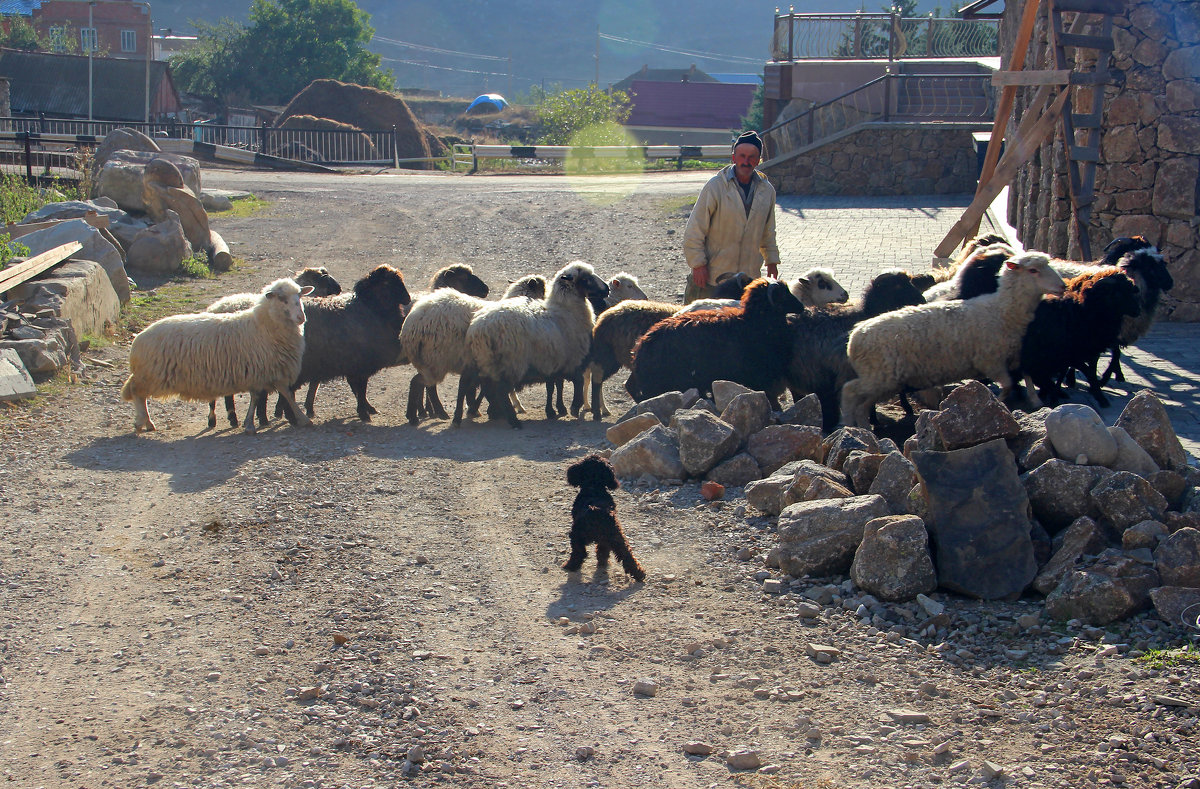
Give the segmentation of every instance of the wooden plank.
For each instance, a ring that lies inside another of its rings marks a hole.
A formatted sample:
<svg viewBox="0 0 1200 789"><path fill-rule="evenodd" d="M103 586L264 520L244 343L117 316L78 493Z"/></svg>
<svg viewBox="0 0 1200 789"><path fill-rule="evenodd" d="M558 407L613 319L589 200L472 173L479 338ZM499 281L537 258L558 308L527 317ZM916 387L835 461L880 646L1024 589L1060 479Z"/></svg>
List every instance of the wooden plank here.
<svg viewBox="0 0 1200 789"><path fill-rule="evenodd" d="M34 256L19 264L0 270L0 294L30 279L60 263L82 248L82 243L75 241L59 246Z"/></svg>
<svg viewBox="0 0 1200 789"><path fill-rule="evenodd" d="M1095 86L1108 84L1111 80L1111 76L1107 70L1102 71L1088 72L1072 72L1069 81L1071 85L1086 86Z"/></svg>
<svg viewBox="0 0 1200 789"><path fill-rule="evenodd" d="M1099 162L1099 151L1097 147L1093 146L1086 146L1072 145L1070 149L1070 155L1073 160L1077 162Z"/></svg>
<svg viewBox="0 0 1200 789"><path fill-rule="evenodd" d="M1093 129L1100 128L1103 118L1103 112L1093 112L1084 114L1072 113L1071 118L1073 126L1078 129Z"/></svg>
<svg viewBox="0 0 1200 789"><path fill-rule="evenodd" d="M1006 148L1005 154L999 161L991 178L986 182L982 182L973 200L933 253L938 257L949 257L969 234L973 234L988 207L1015 175L1018 169L1032 158L1043 141L1051 134L1063 110L1069 89L1063 88L1049 108L1038 118L1031 110L1023 119L1015 141ZM1031 103L1030 108L1040 105ZM1045 86L1038 91L1046 91Z"/></svg>
<svg viewBox="0 0 1200 789"><path fill-rule="evenodd" d="M34 232L54 226L64 221L72 221L68 219L57 219L40 222L26 223L7 223L5 232L13 239ZM110 225L108 216L102 216L93 211L88 211L84 216L80 217L90 225L102 230L109 229Z"/></svg>
<svg viewBox="0 0 1200 789"><path fill-rule="evenodd" d="M1056 0L1055 4L1060 11L1097 14L1122 15L1128 11L1126 0Z"/></svg>
<svg viewBox="0 0 1200 789"><path fill-rule="evenodd" d="M1060 46L1077 48L1094 49L1110 53L1114 48L1114 43L1111 37L1106 37L1069 33L1063 33L1057 37Z"/></svg>
<svg viewBox="0 0 1200 789"><path fill-rule="evenodd" d="M1012 71L1004 71L993 73L991 80L992 84L998 86L1015 86L1056 85L1064 85L1068 83L1072 72L1069 68L1062 70Z"/></svg>

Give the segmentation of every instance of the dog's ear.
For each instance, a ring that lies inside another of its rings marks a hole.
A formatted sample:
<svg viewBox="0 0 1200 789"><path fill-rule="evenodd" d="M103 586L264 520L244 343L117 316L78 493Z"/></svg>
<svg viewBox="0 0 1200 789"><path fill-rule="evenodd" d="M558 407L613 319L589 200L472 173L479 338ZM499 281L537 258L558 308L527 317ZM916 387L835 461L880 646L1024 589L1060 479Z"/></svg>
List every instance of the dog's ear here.
<svg viewBox="0 0 1200 789"><path fill-rule="evenodd" d="M610 463L605 462L603 466L603 474L605 482L605 486L610 490L614 490L619 488L620 484Z"/></svg>
<svg viewBox="0 0 1200 789"><path fill-rule="evenodd" d="M567 481L570 486L579 487L583 481L583 471L581 467L584 464L581 462L577 462L570 466L567 471Z"/></svg>

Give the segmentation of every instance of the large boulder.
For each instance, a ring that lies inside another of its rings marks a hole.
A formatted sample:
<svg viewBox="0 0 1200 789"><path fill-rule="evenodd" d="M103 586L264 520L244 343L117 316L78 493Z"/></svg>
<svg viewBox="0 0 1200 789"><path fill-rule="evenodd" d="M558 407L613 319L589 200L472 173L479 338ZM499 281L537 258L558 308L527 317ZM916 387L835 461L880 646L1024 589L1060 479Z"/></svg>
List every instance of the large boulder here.
<svg viewBox="0 0 1200 789"><path fill-rule="evenodd" d="M725 460L710 470L705 478L728 487L745 486L761 478L761 470L752 456L744 452L735 455Z"/></svg>
<svg viewBox="0 0 1200 789"><path fill-rule="evenodd" d="M740 437L733 426L703 410L682 410L675 412L670 425L677 433L679 444L679 458L688 474L693 477L703 477L707 472L736 451L740 442Z"/></svg>
<svg viewBox="0 0 1200 789"><path fill-rule="evenodd" d="M1047 435L1058 457L1069 461L1094 465L1107 466L1116 460L1118 453L1117 444L1098 414L1088 406L1079 404L1064 404L1052 410L1046 420Z"/></svg>
<svg viewBox="0 0 1200 789"><path fill-rule="evenodd" d="M1161 400L1151 391L1143 390L1130 399L1116 422L1133 440L1147 452L1160 469L1181 471L1186 469L1188 457L1173 428Z"/></svg>
<svg viewBox="0 0 1200 789"><path fill-rule="evenodd" d="M1193 528L1182 528L1169 535L1154 551L1155 564L1164 585L1200 588L1200 531Z"/></svg>
<svg viewBox="0 0 1200 789"><path fill-rule="evenodd" d="M1110 546L1107 536L1094 520L1085 516L1079 518L1066 529L1061 545L1038 574L1033 583L1033 587L1044 596L1056 588L1065 576L1069 572L1085 557L1098 555Z"/></svg>
<svg viewBox="0 0 1200 789"><path fill-rule="evenodd" d="M851 482L852 489L858 494L866 494L875 478L886 455L884 454L870 453L856 450L849 454L843 464L843 472Z"/></svg>
<svg viewBox="0 0 1200 789"><path fill-rule="evenodd" d="M865 524L862 541L855 554L849 575L857 586L880 599L887 601L911 600L920 594L932 592L937 586L937 578L928 548L928 536L922 520L914 516L902 515L875 519Z"/></svg>
<svg viewBox="0 0 1200 789"><path fill-rule="evenodd" d="M648 413L654 414L663 425L669 424L675 411L682 407L682 393L678 391L674 391L661 394L638 403L631 408L619 421L623 422L635 416Z"/></svg>
<svg viewBox="0 0 1200 789"><path fill-rule="evenodd" d="M1002 438L972 447L946 452L915 451L912 456L927 495L928 515L925 522L936 548L936 564L940 586L966 595L986 599L1015 599L1036 576L1037 566L1030 534L1029 500L1017 474L1015 459Z"/></svg>
<svg viewBox="0 0 1200 789"><path fill-rule="evenodd" d="M917 478L916 469L910 460L897 450L887 454L879 465L878 471L867 493L881 495L887 503L891 512L898 515L909 513L909 497Z"/></svg>
<svg viewBox="0 0 1200 789"><path fill-rule="evenodd" d="M164 152L152 152L128 150L119 150L114 152L100 168L95 197L110 197L120 208L128 212L139 214L148 213L144 197L147 165L156 161L168 162L178 171L182 184L195 195L201 194L201 178L199 161L192 157Z"/></svg>
<svg viewBox="0 0 1200 789"><path fill-rule="evenodd" d="M848 498L818 500L791 504L780 513L778 527L778 561L781 570L796 577L804 575L815 576L844 575L850 568L855 552L862 540L864 527L871 520L888 515L887 506L881 497L868 495Z"/></svg>
<svg viewBox="0 0 1200 789"><path fill-rule="evenodd" d="M89 260L98 263L104 270L122 305L129 301L131 294L129 281L121 251L104 237L102 233L82 219L74 219L60 222L48 228L21 236L18 241L30 250L30 255L35 255L75 240L82 244L82 248L71 256L70 260Z"/></svg>
<svg viewBox="0 0 1200 789"><path fill-rule="evenodd" d="M1120 620L1151 606L1151 590L1160 585L1158 575L1153 568L1127 556L1115 555L1102 557L1068 573L1058 587L1047 596L1044 610L1051 618L1062 621L1075 619L1097 626Z"/></svg>
<svg viewBox="0 0 1200 789"><path fill-rule="evenodd" d="M1167 500L1143 478L1129 472L1112 472L1096 484L1089 493L1089 498L1102 520L1115 528L1118 533L1135 524L1145 520L1163 520L1167 509Z"/></svg>
<svg viewBox="0 0 1200 789"><path fill-rule="evenodd" d="M1165 586L1151 590L1151 597L1154 607L1161 618L1172 625L1181 626L1190 630L1200 629L1200 588L1169 586Z"/></svg>
<svg viewBox="0 0 1200 789"><path fill-rule="evenodd" d="M819 462L823 456L820 428L814 426L787 424L785 425L770 425L751 435L746 443L746 450L756 461L765 473L770 474L791 461L806 459Z"/></svg>
<svg viewBox="0 0 1200 789"><path fill-rule="evenodd" d="M610 459L617 476L624 478L638 478L644 475L649 475L658 479L683 480L687 474L679 458L678 439L667 427L658 426L646 431L614 451Z"/></svg>
<svg viewBox="0 0 1200 789"><path fill-rule="evenodd" d="M143 271L159 274L173 274L181 271L183 260L191 256L192 252L191 246L185 236L179 215L175 211L168 209L162 221L145 229L134 238L128 249L127 256L127 266L133 271Z"/></svg>
<svg viewBox="0 0 1200 789"><path fill-rule="evenodd" d="M939 411L928 413L922 423L925 430L933 434L920 442L922 446L940 450L953 450L976 445L997 438L1016 438L1020 431L1020 426L1009 410L998 400L984 384L978 381L971 381L957 387L941 402Z"/></svg>
<svg viewBox="0 0 1200 789"><path fill-rule="evenodd" d="M733 426L740 438L744 439L760 431L772 422L772 411L770 402L764 392L747 392L734 397L721 412L721 420Z"/></svg>
<svg viewBox="0 0 1200 789"><path fill-rule="evenodd" d="M70 321L76 332L102 336L108 327L115 324L119 317L121 302L106 272L100 264L90 260L69 260L36 279L21 284L10 291L8 296L21 304L26 312L33 313L49 308L59 317Z"/></svg>
<svg viewBox="0 0 1200 789"><path fill-rule="evenodd" d="M807 501L812 499L807 495L816 479L824 479L849 491L850 483L843 473L836 471L814 461L804 460L799 463L792 475L792 483L784 490L782 500L784 508L799 501Z"/></svg>
<svg viewBox="0 0 1200 789"><path fill-rule="evenodd" d="M623 445L643 432L655 426L662 426L662 422L652 413L638 414L615 424L607 429L605 438L618 447Z"/></svg>
<svg viewBox="0 0 1200 789"><path fill-rule="evenodd" d="M1044 463L1023 475L1022 480L1034 515L1050 534L1058 533L1082 516L1098 517L1099 513L1094 502L1090 500L1089 493L1099 483L1114 473L1105 467L1097 466L1080 466L1068 461L1055 458Z"/></svg>
<svg viewBox="0 0 1200 789"><path fill-rule="evenodd" d="M879 443L877 437L868 429L846 426L831 432L822 443L825 453L822 461L831 468L840 471L845 460L853 450L858 450L875 454L879 454Z"/></svg>

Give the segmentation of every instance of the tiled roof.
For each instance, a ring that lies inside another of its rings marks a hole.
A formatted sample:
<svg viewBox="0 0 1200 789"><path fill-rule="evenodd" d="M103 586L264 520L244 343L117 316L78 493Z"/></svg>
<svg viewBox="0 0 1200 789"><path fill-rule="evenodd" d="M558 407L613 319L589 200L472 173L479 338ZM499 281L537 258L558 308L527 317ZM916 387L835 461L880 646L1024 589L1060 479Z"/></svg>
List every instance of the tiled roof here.
<svg viewBox="0 0 1200 789"><path fill-rule="evenodd" d="M83 56L10 50L0 50L0 76L9 78L11 112L24 114L41 112L60 117L86 117L88 113L88 58ZM140 59L92 58L93 116L100 120L122 120L135 121L143 119L145 107L145 61ZM168 64L153 60L150 64L151 106L164 78L169 80Z"/></svg>
<svg viewBox="0 0 1200 789"><path fill-rule="evenodd" d="M33 11L41 7L41 0L0 0L0 15L7 16L31 16Z"/></svg>

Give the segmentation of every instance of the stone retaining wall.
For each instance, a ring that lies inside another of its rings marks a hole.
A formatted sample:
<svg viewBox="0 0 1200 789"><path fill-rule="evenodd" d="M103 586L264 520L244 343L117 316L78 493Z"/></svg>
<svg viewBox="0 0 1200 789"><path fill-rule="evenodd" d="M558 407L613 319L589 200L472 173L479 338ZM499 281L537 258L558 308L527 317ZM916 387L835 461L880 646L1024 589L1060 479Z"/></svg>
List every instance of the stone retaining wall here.
<svg viewBox="0 0 1200 789"><path fill-rule="evenodd" d="M1127 15L1114 17L1114 50L1109 67L1115 83L1106 86L1094 210L1088 230L1093 257L1114 237L1141 234L1160 247L1175 281L1175 288L1163 298L1173 320L1200 320L1200 223L1197 219L1197 193L1200 188L1200 32L1200 3L1129 0ZM1043 144L1035 158L1020 171L1010 190L1009 217L1023 244L1061 257L1078 258L1080 254L1068 191L1066 160L1060 130L1056 129L1054 139ZM1052 68L1052 53L1047 43L1046 18L1042 10L1027 59L1026 68ZM1025 2L1006 3L1001 35L1006 67ZM1010 129L1018 123L1034 90L1019 90ZM1083 98L1090 107L1091 97L1082 89L1073 100Z"/></svg>
<svg viewBox="0 0 1200 789"><path fill-rule="evenodd" d="M972 133L985 129L976 124L953 124L869 123L821 147L777 162L763 169L780 194L851 195L949 194L974 192L977 174L977 159Z"/></svg>

